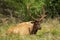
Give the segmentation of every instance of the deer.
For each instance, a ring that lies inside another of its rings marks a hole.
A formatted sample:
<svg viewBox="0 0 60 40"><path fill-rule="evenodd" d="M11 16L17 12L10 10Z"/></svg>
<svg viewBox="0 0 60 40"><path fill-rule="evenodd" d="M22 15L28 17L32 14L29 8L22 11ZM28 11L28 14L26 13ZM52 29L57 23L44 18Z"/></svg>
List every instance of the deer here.
<svg viewBox="0 0 60 40"><path fill-rule="evenodd" d="M6 34L14 33L15 34L23 35L27 35L36 34L38 30L41 30L40 23L46 16L45 11L43 6L43 13L41 17L40 16L40 15L35 14L40 18L37 18L37 19L32 16L29 10L30 10L30 5L27 5L26 9L27 7L27 13L34 21L23 22L18 24L15 26L10 27L7 31Z"/></svg>

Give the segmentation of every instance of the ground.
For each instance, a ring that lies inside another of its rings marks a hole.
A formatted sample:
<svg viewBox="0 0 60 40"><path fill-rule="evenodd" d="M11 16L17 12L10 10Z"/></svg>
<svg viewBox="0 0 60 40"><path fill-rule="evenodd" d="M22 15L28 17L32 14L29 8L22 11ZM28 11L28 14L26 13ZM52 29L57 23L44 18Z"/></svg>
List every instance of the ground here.
<svg viewBox="0 0 60 40"><path fill-rule="evenodd" d="M47 19L47 20L41 23L41 25L42 29L40 31L39 29L36 35L32 35L20 36L17 34L16 36L15 34L5 35L6 31L10 26L10 25L1 26L0 29L0 40L60 40L60 21L57 19Z"/></svg>

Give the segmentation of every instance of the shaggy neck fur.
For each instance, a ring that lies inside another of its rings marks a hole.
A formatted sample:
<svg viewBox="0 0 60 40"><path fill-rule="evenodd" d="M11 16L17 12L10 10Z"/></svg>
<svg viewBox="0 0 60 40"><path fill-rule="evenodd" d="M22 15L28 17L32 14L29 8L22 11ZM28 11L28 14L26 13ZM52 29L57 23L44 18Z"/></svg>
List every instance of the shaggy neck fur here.
<svg viewBox="0 0 60 40"><path fill-rule="evenodd" d="M39 21L35 21L34 24L33 29L31 33L32 34L36 34L39 28L40 29L41 29Z"/></svg>

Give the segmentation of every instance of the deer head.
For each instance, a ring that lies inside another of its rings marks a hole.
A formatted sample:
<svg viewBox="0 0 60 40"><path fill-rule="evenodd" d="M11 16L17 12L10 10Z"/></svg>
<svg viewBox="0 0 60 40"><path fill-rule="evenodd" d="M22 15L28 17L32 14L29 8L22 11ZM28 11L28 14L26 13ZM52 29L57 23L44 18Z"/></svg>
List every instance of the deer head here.
<svg viewBox="0 0 60 40"><path fill-rule="evenodd" d="M31 4L28 4L27 7L27 13L34 21L31 22L34 23L33 28L31 32L31 34L36 34L37 30L40 29L41 29L40 24L40 23L47 15L45 13L45 6L42 7L42 15L38 15L38 13L36 13L34 14L38 16L38 18L37 19L32 16L30 12L30 8Z"/></svg>

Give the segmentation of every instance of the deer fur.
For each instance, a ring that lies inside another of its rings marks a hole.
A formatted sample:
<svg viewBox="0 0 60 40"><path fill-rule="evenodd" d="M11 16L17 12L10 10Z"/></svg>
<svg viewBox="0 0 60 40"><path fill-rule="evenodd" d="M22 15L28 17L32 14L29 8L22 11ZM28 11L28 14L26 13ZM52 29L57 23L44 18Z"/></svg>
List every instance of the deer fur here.
<svg viewBox="0 0 60 40"><path fill-rule="evenodd" d="M7 34L14 33L14 34L25 35L35 34L37 32L38 28L38 27L34 25L38 25L34 22L30 21L28 22L24 22L20 23L15 26L10 27L7 31Z"/></svg>

